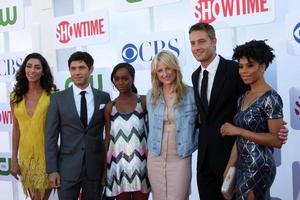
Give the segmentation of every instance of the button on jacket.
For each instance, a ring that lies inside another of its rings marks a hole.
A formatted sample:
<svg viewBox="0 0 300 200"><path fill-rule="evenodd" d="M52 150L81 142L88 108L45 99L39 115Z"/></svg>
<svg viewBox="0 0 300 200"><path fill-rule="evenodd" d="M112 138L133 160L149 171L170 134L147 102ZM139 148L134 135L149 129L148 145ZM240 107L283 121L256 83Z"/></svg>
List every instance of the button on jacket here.
<svg viewBox="0 0 300 200"><path fill-rule="evenodd" d="M198 131L196 128L196 124L198 117L198 113L197 108L195 102L193 89L187 85L186 92L179 104L174 104L174 112L176 131L177 154L182 158L189 156L197 149L198 145ZM152 90L149 90L147 94L147 103L149 130L147 142L149 151L155 156L159 156L161 152L161 148L163 136L165 101L162 94L159 98L156 105L152 105Z"/></svg>

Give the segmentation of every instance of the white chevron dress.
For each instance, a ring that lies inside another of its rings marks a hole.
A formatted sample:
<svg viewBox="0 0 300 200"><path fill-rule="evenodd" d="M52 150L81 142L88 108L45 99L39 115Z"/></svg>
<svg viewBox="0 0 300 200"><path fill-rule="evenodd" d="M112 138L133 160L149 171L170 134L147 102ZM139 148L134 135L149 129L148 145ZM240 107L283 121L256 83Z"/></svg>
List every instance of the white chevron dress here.
<svg viewBox="0 0 300 200"><path fill-rule="evenodd" d="M145 193L150 192L150 186L147 175L146 163L147 155L147 148L146 135L144 127L144 118L145 114L142 108L140 98L138 98L136 107L134 111L130 113L121 113L117 111L115 101L113 101L111 116L111 121L110 142L107 154L107 181L106 196L116 196L122 193L139 191Z"/></svg>

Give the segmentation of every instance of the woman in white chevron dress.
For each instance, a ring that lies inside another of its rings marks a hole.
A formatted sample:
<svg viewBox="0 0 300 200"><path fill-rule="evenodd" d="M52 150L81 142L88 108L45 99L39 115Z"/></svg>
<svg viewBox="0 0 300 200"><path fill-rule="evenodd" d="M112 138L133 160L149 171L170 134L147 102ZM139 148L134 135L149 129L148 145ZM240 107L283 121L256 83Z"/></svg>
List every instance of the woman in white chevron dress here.
<svg viewBox="0 0 300 200"><path fill-rule="evenodd" d="M147 156L146 137L146 132L144 124L145 108L145 96L137 96L137 91L133 83L135 71L131 65L127 63L119 63L113 70L111 76L111 80L119 92L119 96L114 100L105 106L106 133L107 161L107 177L106 196L112 197L116 197L117 200L145 200L149 198L150 186L147 176L146 161Z"/></svg>

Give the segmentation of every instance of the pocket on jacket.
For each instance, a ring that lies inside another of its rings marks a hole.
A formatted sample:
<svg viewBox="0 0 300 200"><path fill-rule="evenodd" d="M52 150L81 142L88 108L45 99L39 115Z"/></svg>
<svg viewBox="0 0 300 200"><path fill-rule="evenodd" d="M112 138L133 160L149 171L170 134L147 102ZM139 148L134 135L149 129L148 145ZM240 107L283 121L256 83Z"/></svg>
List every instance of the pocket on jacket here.
<svg viewBox="0 0 300 200"><path fill-rule="evenodd" d="M65 154L72 154L73 152L73 148L69 147L60 147L60 153Z"/></svg>

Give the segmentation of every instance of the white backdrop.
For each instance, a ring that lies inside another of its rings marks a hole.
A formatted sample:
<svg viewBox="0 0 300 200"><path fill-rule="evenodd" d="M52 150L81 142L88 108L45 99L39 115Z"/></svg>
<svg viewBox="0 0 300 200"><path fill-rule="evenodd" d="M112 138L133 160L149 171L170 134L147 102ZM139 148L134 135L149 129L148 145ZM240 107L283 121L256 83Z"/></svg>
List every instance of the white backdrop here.
<svg viewBox="0 0 300 200"><path fill-rule="evenodd" d="M1 0L0 8L4 13L10 8L10 16L13 17L13 6L16 5L18 17L15 24L7 24L5 17L0 20L0 155L0 200L12 200L25 199L19 183L13 182L10 176L11 128L10 111L8 105L8 95L12 88L14 72L18 69L25 54L35 51L42 53L50 63L57 84L63 90L67 76L67 57L76 50L88 51L95 59L95 65L97 69L93 77L93 84L111 93L113 98L117 95L109 81L109 75L113 67L119 62L131 62L137 70L135 82L140 94L145 94L151 86L149 68L152 57L161 49L168 49L178 56L181 64L185 82L191 86L191 74L198 66L190 51L188 36L188 30L191 25L200 20L214 24L217 34L217 52L225 57L230 58L232 54L232 49L237 45L253 39L268 39L267 43L275 49L276 59L267 71L267 80L279 93L282 97L284 102L284 118L289 129L289 140L281 149L276 151L275 156L277 164L277 175L271 190L272 199L280 200L300 200L300 149L299 145L300 137L300 61L300 0L272 0L155 0L23 0L10 0L10 4L5 4ZM193 156L193 178L191 186L191 200L199 199L195 180L196 152ZM50 199L57 199L56 194ZM24 26L20 25L23 19Z"/></svg>

